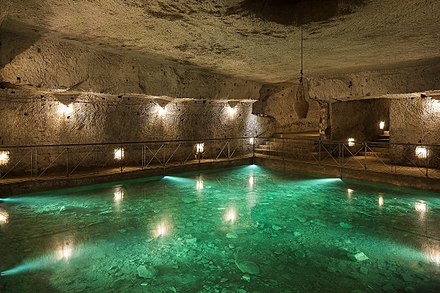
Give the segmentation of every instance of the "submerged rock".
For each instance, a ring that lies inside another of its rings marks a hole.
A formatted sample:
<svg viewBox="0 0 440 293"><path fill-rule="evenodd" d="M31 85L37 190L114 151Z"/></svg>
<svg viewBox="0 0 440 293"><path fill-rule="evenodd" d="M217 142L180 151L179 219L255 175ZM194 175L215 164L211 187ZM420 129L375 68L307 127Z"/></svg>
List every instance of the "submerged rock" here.
<svg viewBox="0 0 440 293"><path fill-rule="evenodd" d="M241 272L256 275L258 275L260 272L259 266L255 263L250 261L244 260L246 261L236 261L236 264L238 268L239 268Z"/></svg>
<svg viewBox="0 0 440 293"><path fill-rule="evenodd" d="M349 224L344 222L340 222L340 224L339 225L343 228L348 229L352 228L352 225Z"/></svg>
<svg viewBox="0 0 440 293"><path fill-rule="evenodd" d="M157 274L157 270L153 268L148 268L142 265L137 268L138 276L146 279L150 279L154 278Z"/></svg>
<svg viewBox="0 0 440 293"><path fill-rule="evenodd" d="M282 229L282 227L276 225L272 225L272 229L276 231L278 231Z"/></svg>
<svg viewBox="0 0 440 293"><path fill-rule="evenodd" d="M237 237L239 236L235 233L231 232L226 234L226 238L233 239L239 238Z"/></svg>
<svg viewBox="0 0 440 293"><path fill-rule="evenodd" d="M349 254L349 258L354 261L360 262L370 259L362 252L357 252L353 254Z"/></svg>

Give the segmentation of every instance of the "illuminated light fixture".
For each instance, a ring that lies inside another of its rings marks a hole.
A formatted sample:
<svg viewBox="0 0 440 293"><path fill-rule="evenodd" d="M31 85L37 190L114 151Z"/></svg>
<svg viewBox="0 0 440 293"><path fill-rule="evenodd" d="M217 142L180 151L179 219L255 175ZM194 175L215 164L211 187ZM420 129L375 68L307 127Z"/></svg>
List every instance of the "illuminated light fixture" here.
<svg viewBox="0 0 440 293"><path fill-rule="evenodd" d="M307 101L308 95L308 91L307 93L304 86L303 65L303 59L304 61L303 52L303 43L304 39L303 34L303 29L301 25L301 61L300 76L299 83L296 94L294 104L294 109L299 119L303 119L307 118L308 111L309 107L309 103Z"/></svg>
<svg viewBox="0 0 440 293"><path fill-rule="evenodd" d="M0 210L0 225L7 224L9 219L9 215L7 211L3 210Z"/></svg>
<svg viewBox="0 0 440 293"><path fill-rule="evenodd" d="M56 252L56 256L58 260L62 260L67 261L72 257L73 251L72 245L69 244L69 243L65 243L67 244L63 245L61 249L60 249Z"/></svg>
<svg viewBox="0 0 440 293"><path fill-rule="evenodd" d="M347 142L348 140L348 146L351 147L355 146L355 139L353 138L348 138Z"/></svg>
<svg viewBox="0 0 440 293"><path fill-rule="evenodd" d="M254 138L250 138L249 141L249 143L253 145L255 141L255 139Z"/></svg>
<svg viewBox="0 0 440 293"><path fill-rule="evenodd" d="M156 99L155 102L157 106L157 110L156 110L158 115L162 117L163 116L167 113L167 111L166 107L170 102L170 101L162 99Z"/></svg>
<svg viewBox="0 0 440 293"><path fill-rule="evenodd" d="M384 130L385 126L385 121L380 121L379 125L379 129L382 130Z"/></svg>
<svg viewBox="0 0 440 293"><path fill-rule="evenodd" d="M197 143L196 146L196 154L202 154L204 151L204 143Z"/></svg>
<svg viewBox="0 0 440 293"><path fill-rule="evenodd" d="M124 148L118 148L114 150L114 159L117 160L123 160L125 156L125 152Z"/></svg>
<svg viewBox="0 0 440 293"><path fill-rule="evenodd" d="M62 103L60 103L58 107L58 111L60 115L70 116L72 115L74 111L73 107L73 103L66 105Z"/></svg>
<svg viewBox="0 0 440 293"><path fill-rule="evenodd" d="M353 189L348 188L347 191L348 198L351 199L352 195L354 191Z"/></svg>
<svg viewBox="0 0 440 293"><path fill-rule="evenodd" d="M157 238L163 237L164 236L168 233L168 229L167 225L165 221L159 223L156 228L154 232L154 236Z"/></svg>
<svg viewBox="0 0 440 293"><path fill-rule="evenodd" d="M114 195L114 201L117 203L121 202L122 200L123 202L124 195L124 191L120 189L118 190L113 193Z"/></svg>
<svg viewBox="0 0 440 293"><path fill-rule="evenodd" d="M378 203L381 208L384 204L384 200L382 195L380 195L379 194Z"/></svg>
<svg viewBox="0 0 440 293"><path fill-rule="evenodd" d="M422 201L417 201L415 204L415 210L418 212L423 214L423 213L427 212L427 206L426 202Z"/></svg>
<svg viewBox="0 0 440 293"><path fill-rule="evenodd" d="M10 152L8 151L0 151L0 165L4 165L8 164L8 163L10 159Z"/></svg>
<svg viewBox="0 0 440 293"><path fill-rule="evenodd" d="M237 219L237 213L235 209L231 208L227 210L224 216L225 221L229 223L234 223Z"/></svg>
<svg viewBox="0 0 440 293"><path fill-rule="evenodd" d="M197 178L196 183L196 190L199 191L203 190L204 186L204 182L202 178L198 177L200 178Z"/></svg>
<svg viewBox="0 0 440 293"><path fill-rule="evenodd" d="M424 146L417 146L415 150L415 154L417 158L422 159L426 159L429 155L429 150Z"/></svg>

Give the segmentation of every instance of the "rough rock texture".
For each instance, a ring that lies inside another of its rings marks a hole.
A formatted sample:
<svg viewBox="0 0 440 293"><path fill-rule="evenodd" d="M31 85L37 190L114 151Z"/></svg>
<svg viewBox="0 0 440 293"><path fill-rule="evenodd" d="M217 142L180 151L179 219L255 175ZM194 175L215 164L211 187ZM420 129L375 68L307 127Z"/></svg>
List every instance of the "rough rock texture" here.
<svg viewBox="0 0 440 293"><path fill-rule="evenodd" d="M331 138L334 140L345 141L349 138L354 138L357 142L370 141L376 138L383 132L379 128L380 121L385 121L385 125L389 125L389 117L390 99L374 99L372 100L366 100L343 102L338 102L331 104Z"/></svg>
<svg viewBox="0 0 440 293"><path fill-rule="evenodd" d="M129 97L121 97L105 95L83 94L68 99L51 94L30 95L22 90L1 90L0 111L0 143L3 145L85 143L125 142L180 139L184 140L233 137L252 137L266 130L270 125L270 120L264 117L258 117L251 114L251 103L241 103L236 106L236 113L232 115L228 114L229 105L225 102L201 101L181 101L171 102L165 107L167 112L163 117L158 114L159 107L153 98ZM71 102L73 113L67 116L59 111L62 106L60 100L66 104Z"/></svg>
<svg viewBox="0 0 440 293"><path fill-rule="evenodd" d="M390 141L394 143L431 144L440 144L440 101L428 98L420 98L404 99L394 99L391 101L390 112Z"/></svg>
<svg viewBox="0 0 440 293"><path fill-rule="evenodd" d="M26 24L38 27L46 38L72 39L98 47L140 56L156 56L163 60L176 60L228 75L233 75L246 79L263 81L269 83L290 80L298 76L300 30L297 24L303 24L305 29L305 55L306 73L313 75L326 72L343 71L372 66L391 67L398 63L439 57L438 42L440 31L437 17L440 13L440 2L436 0L426 0L421 3L410 0L395 1L391 0L336 0L260 1L222 0L213 2L180 0L176 1L158 0L110 0L100 1L26 0L20 1L0 0L0 19L20 20Z"/></svg>

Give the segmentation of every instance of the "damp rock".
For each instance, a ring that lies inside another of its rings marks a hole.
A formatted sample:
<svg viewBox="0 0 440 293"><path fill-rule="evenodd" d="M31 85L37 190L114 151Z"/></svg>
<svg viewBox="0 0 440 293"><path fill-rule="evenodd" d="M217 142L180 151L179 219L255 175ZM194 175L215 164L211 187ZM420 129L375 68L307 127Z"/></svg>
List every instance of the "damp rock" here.
<svg viewBox="0 0 440 293"><path fill-rule="evenodd" d="M190 204L196 202L196 199L192 198L184 198L182 201L186 204Z"/></svg>
<svg viewBox="0 0 440 293"><path fill-rule="evenodd" d="M236 264L239 269L242 273L246 273L256 275L258 275L260 272L259 266L255 263L251 261L243 260L245 261L236 261Z"/></svg>
<svg viewBox="0 0 440 293"><path fill-rule="evenodd" d="M226 238L230 239L234 239L238 238L238 235L236 233L230 232L226 234Z"/></svg>
<svg viewBox="0 0 440 293"><path fill-rule="evenodd" d="M352 225L349 224L344 222L340 222L339 225L343 228L348 229L352 228Z"/></svg>
<svg viewBox="0 0 440 293"><path fill-rule="evenodd" d="M348 255L350 259L354 261L360 262L370 259L362 252L355 252L357 253L350 254Z"/></svg>
<svg viewBox="0 0 440 293"><path fill-rule="evenodd" d="M414 288L412 287L406 287L404 290L405 293L415 293L416 292Z"/></svg>
<svg viewBox="0 0 440 293"><path fill-rule="evenodd" d="M150 279L154 278L157 274L157 270L153 268L148 268L145 266L142 265L137 268L138 276L146 279Z"/></svg>
<svg viewBox="0 0 440 293"><path fill-rule="evenodd" d="M226 282L230 280L226 278L221 278L220 282L223 283L225 283Z"/></svg>
<svg viewBox="0 0 440 293"><path fill-rule="evenodd" d="M368 275L368 269L364 267L361 267L360 270L361 273L366 275L367 273Z"/></svg>
<svg viewBox="0 0 440 293"><path fill-rule="evenodd" d="M251 280L251 279L250 275L246 274L242 276L241 279L247 282L250 282Z"/></svg>
<svg viewBox="0 0 440 293"><path fill-rule="evenodd" d="M388 292L393 292L391 293L397 292L394 288L392 284L390 283L387 284L382 287L383 291Z"/></svg>
<svg viewBox="0 0 440 293"><path fill-rule="evenodd" d="M276 225L272 225L272 229L276 231L278 231L282 229L282 227Z"/></svg>

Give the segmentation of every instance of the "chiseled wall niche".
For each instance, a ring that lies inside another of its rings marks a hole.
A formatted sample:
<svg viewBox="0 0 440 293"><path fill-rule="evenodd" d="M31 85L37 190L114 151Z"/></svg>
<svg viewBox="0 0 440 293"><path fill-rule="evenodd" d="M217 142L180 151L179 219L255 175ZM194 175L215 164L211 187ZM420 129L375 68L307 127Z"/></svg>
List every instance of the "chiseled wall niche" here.
<svg viewBox="0 0 440 293"><path fill-rule="evenodd" d="M276 129L276 132L291 132L314 131L318 132L321 114L321 106L317 100L313 99L308 99L309 105L309 111L306 119L299 119L296 114L294 109L295 95L298 87L289 83L280 83L278 84L268 84L263 86L260 91L260 99L254 106L254 111L272 117L274 121Z"/></svg>
<svg viewBox="0 0 440 293"><path fill-rule="evenodd" d="M380 121L385 121L385 130L387 130L389 125L389 113L390 103L389 99L369 99L367 100L362 100L342 102L336 102L331 104L331 135L333 140L345 141L349 138L353 138L358 142L369 141L374 139L382 133L379 126Z"/></svg>
<svg viewBox="0 0 440 293"><path fill-rule="evenodd" d="M154 98L130 97L89 94L84 94L63 100L63 105L55 95L31 95L17 91L3 90L0 99L0 146L43 145L113 143L177 140L195 140L179 147L173 158L182 159L191 154L196 140L201 142L214 138L232 138L247 137L239 143L249 144L249 138L271 128L269 119L251 114L252 106L248 103L239 103L233 112L227 102L213 101L171 101L165 107L167 113L162 113ZM93 154L87 160L90 165L113 161L114 145L106 147L85 147L84 149L70 148L70 166L74 165L93 148ZM60 153L60 149L56 150L41 147L38 151L39 166L46 166ZM127 160L141 161L141 146L135 146L126 152ZM222 147L221 143L216 144L206 141L206 152L217 153ZM162 159L172 154L177 144L165 148L161 152ZM19 157L11 153L11 164L18 161ZM57 165L65 164L64 159L57 159ZM81 153L75 156L74 151ZM239 151L243 145L238 145Z"/></svg>
<svg viewBox="0 0 440 293"><path fill-rule="evenodd" d="M392 143L390 147L390 158L394 163L415 166L413 165L439 167L440 165L440 147L436 146L440 144L440 101L429 98L414 97L406 99L393 99L391 103L390 112L390 142Z"/></svg>

